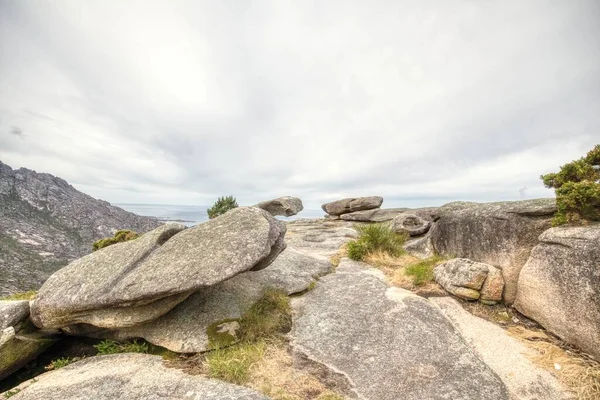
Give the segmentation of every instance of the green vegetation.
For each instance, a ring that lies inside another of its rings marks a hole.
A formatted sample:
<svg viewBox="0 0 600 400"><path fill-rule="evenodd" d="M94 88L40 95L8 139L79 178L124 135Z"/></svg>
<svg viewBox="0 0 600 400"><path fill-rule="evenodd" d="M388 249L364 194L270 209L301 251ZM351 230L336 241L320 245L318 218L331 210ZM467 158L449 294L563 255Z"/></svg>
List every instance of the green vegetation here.
<svg viewBox="0 0 600 400"><path fill-rule="evenodd" d="M422 286L427 283L434 281L433 269L442 261L445 259L436 255L409 265L405 267L405 274L412 277L413 283L416 286Z"/></svg>
<svg viewBox="0 0 600 400"><path fill-rule="evenodd" d="M337 394L333 393L325 393L327 394L323 394L317 397L317 400L343 400L345 399L341 396Z"/></svg>
<svg viewBox="0 0 600 400"><path fill-rule="evenodd" d="M359 235L358 239L347 243L348 257L354 260L362 260L370 254L377 252L382 252L394 257L398 257L404 253L403 246L407 239L406 233L396 233L390 229L389 224L377 223L365 225L355 225L354 228L358 231Z"/></svg>
<svg viewBox="0 0 600 400"><path fill-rule="evenodd" d="M14 388L16 389L10 390L4 393L4 398L7 399L17 394L22 390L18 388Z"/></svg>
<svg viewBox="0 0 600 400"><path fill-rule="evenodd" d="M210 219L216 218L221 215L234 208L237 208L238 206L236 199L232 196L225 196L223 197L219 197L217 201L213 205L212 207L207 210L208 215Z"/></svg>
<svg viewBox="0 0 600 400"><path fill-rule="evenodd" d="M21 292L10 295L9 296L1 297L0 300L32 300L36 297L37 293L37 291L31 291Z"/></svg>
<svg viewBox="0 0 600 400"><path fill-rule="evenodd" d="M74 357L72 358L66 357L62 358L60 358L52 361L46 368L46 370L56 370L66 366L77 361L81 360L81 358L79 357Z"/></svg>
<svg viewBox="0 0 600 400"><path fill-rule="evenodd" d="M222 346L206 354L206 363L209 375L233 383L242 384L248 381L250 374L250 367L262 359L265 353L268 343L282 339L283 333L288 332L291 327L291 308L288 296L283 292L276 290L266 290L261 298L237 321L233 320L221 321L210 326L207 330L211 347L217 345ZM232 335L223 329L218 329L228 323L235 324L236 330ZM234 342L240 342L227 347L223 347Z"/></svg>
<svg viewBox="0 0 600 400"><path fill-rule="evenodd" d="M111 340L104 340L96 345L94 345L99 355L104 355L122 353L148 353L149 349L147 342L139 342L136 340L129 342L118 342Z"/></svg>
<svg viewBox="0 0 600 400"><path fill-rule="evenodd" d="M596 145L586 156L561 166L560 171L556 173L551 173L540 176L546 187L555 189L558 210L553 220L554 226L570 223L580 224L589 221L600 221L600 145Z"/></svg>
<svg viewBox="0 0 600 400"><path fill-rule="evenodd" d="M117 243L124 242L138 238L139 236L137 233L129 230L118 230L113 237L101 239L93 243L93 251L95 251L103 248Z"/></svg>

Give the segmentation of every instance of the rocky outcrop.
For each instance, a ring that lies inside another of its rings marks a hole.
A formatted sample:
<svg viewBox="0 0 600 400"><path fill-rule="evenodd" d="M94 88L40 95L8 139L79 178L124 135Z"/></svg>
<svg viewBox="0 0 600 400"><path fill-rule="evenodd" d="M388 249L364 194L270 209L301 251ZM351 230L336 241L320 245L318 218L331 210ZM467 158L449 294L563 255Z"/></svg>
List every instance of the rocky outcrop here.
<svg viewBox="0 0 600 400"><path fill-rule="evenodd" d="M14 170L0 161L0 296L28 290L36 290L55 271L69 262L91 252L92 243L99 239L111 236L119 229L128 229L143 233L160 225L155 218L138 216L80 192L63 180L48 174L40 173L23 168Z"/></svg>
<svg viewBox="0 0 600 400"><path fill-rule="evenodd" d="M403 213L395 217L394 217L390 224L390 229L397 233L405 233L411 236L417 236L425 234L430 228L431 222L422 218L417 215L410 213Z"/></svg>
<svg viewBox="0 0 600 400"><path fill-rule="evenodd" d="M224 342L233 343L238 340L235 332L240 325L230 324L240 318L263 294L268 289L280 290L289 295L307 290L315 279L331 271L331 264L327 261L319 260L288 247L268 268L256 272L252 271L243 273L209 288L195 293L168 313L154 321L113 332L98 331L88 326L75 326L68 329L71 334L88 335L119 340L141 337L154 344L179 353L205 352ZM229 330L228 337L220 335L219 343L212 341L208 334L210 326L220 330L220 324L228 324L234 328Z"/></svg>
<svg viewBox="0 0 600 400"><path fill-rule="evenodd" d="M434 276L436 281L448 292L458 297L468 300L479 300L483 303L488 304L494 304L502 300L502 295L504 286L504 282L500 270L490 265L473 261L468 259L456 258L445 262L437 266L434 270Z"/></svg>
<svg viewBox="0 0 600 400"><path fill-rule="evenodd" d="M167 224L134 240L109 246L73 262L51 276L41 288L32 307L32 319L37 326L44 328L59 328L82 323L113 329L136 325L158 318L198 290L212 286L237 274L255 267L265 260L273 260L284 245L285 224L275 219L265 211L254 207L240 207L202 224L183 230L184 226L177 224Z"/></svg>
<svg viewBox="0 0 600 400"><path fill-rule="evenodd" d="M392 209L377 209L361 211L358 211L340 215L339 218L346 221L365 222L383 222L390 221L398 215L405 212L410 209L404 208L394 208Z"/></svg>
<svg viewBox="0 0 600 400"><path fill-rule="evenodd" d="M493 323L487 321L473 315L463 308L456 300L449 297L431 297L430 301L437 306L450 321L466 342L478 356L485 363L497 374L506 386L513 400L563 400L572 399L573 397L550 372L532 362L531 359L540 354L517 339L509 335L506 330Z"/></svg>
<svg viewBox="0 0 600 400"><path fill-rule="evenodd" d="M473 352L441 312L425 299L399 288L391 288L386 285L380 271L368 268L363 264L344 259L334 273L321 278L314 289L292 303L296 313L291 334L293 351L346 377L357 398L378 400L415 399L508 399L507 389L500 379Z"/></svg>
<svg viewBox="0 0 600 400"><path fill-rule="evenodd" d="M271 200L261 202L254 206L264 210L268 212L274 216L283 216L287 217L292 216L297 214L303 210L303 205L301 199L295 197L285 196L287 197L282 197Z"/></svg>
<svg viewBox="0 0 600 400"><path fill-rule="evenodd" d="M442 256L466 258L495 266L501 269L505 284L504 299L508 304L514 301L517 291L517 284L520 271L525 264L533 247L538 243L538 236L550 227L552 215L556 210L555 199L540 199L512 202L488 203L484 204L459 202L451 203L441 207L432 213L435 223L431 230L431 238L434 250Z"/></svg>
<svg viewBox="0 0 600 400"><path fill-rule="evenodd" d="M533 250L519 277L517 296L514 306L523 314L537 321L547 329L566 341L575 345L600 361L600 224L579 227L560 227L549 229L540 236L540 243Z"/></svg>
<svg viewBox="0 0 600 400"><path fill-rule="evenodd" d="M28 321L29 311L29 303L26 301L0 301L0 381L25 365L34 359L42 352L56 342L57 339L50 334L37 332L34 326Z"/></svg>
<svg viewBox="0 0 600 400"><path fill-rule="evenodd" d="M178 400L200 399L205 400L268 400L268 398L253 390L218 380L208 379L200 376L187 374L180 370L164 367L162 357L142 354L119 354L97 357L87 358L57 370L38 376L35 382L29 382L19 387L20 391L10 398L14 400L31 400L35 399L54 400L79 400L83 399L106 400L161 400L165 399Z"/></svg>
<svg viewBox="0 0 600 400"><path fill-rule="evenodd" d="M322 208L327 214L337 216L357 211L376 209L380 207L383 202L383 198L378 196L370 196L372 197L347 198L328 203L323 204Z"/></svg>
<svg viewBox="0 0 600 400"><path fill-rule="evenodd" d="M336 222L319 219L314 220L300 220L288 222L287 225L286 242L292 247L298 250L309 253L314 256L327 259L337 253L344 244L358 236L357 232L352 228L350 223L339 221Z"/></svg>

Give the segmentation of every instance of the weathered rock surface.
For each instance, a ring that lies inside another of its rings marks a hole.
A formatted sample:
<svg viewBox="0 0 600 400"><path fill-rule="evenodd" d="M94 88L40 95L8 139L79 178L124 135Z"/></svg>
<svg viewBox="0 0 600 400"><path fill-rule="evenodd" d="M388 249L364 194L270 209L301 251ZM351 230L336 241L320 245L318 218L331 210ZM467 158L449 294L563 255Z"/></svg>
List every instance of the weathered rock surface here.
<svg viewBox="0 0 600 400"><path fill-rule="evenodd" d="M298 293L307 289L315 279L331 271L331 265L328 261L316 259L288 247L268 268L256 272L252 271L246 272L211 287L195 293L164 316L147 323L111 333L94 332L87 327L72 327L69 333L78 334L88 334L120 340L141 337L152 343L180 353L202 352L211 348L206 330L215 323L240 318L263 294L266 289L277 289L289 294ZM233 334L231 342L237 339Z"/></svg>
<svg viewBox="0 0 600 400"><path fill-rule="evenodd" d="M407 241L403 247L405 251L414 256L423 259L435 256L435 254L431 240L431 236L429 232L427 234L421 237L413 238Z"/></svg>
<svg viewBox="0 0 600 400"><path fill-rule="evenodd" d="M552 374L531 362L529 356L535 356L536 352L518 340L508 335L505 330L498 326L475 316L468 312L455 300L449 297L433 297L429 299L445 314L464 339L475 352L502 380L508 389L512 400L543 400L547 399L560 400L573 398Z"/></svg>
<svg viewBox="0 0 600 400"><path fill-rule="evenodd" d="M297 214L303 210L303 205L301 199L296 197L286 196L287 197L282 197L271 200L261 202L254 206L264 210L268 212L274 216L284 216L289 217Z"/></svg>
<svg viewBox="0 0 600 400"><path fill-rule="evenodd" d="M327 214L334 215L340 215L352 212L364 210L369 210L379 208L383 202L383 198L378 196L372 196L368 197L352 198L347 198L328 203L323 204L322 208Z"/></svg>
<svg viewBox="0 0 600 400"><path fill-rule="evenodd" d="M436 252L443 256L465 258L493 265L501 269L505 282L504 300L510 304L515 300L519 272L529 257L531 250L538 242L538 236L550 227L552 215L556 210L555 199L538 199L513 202L488 203L484 204L459 202L447 204L432 213L436 222L431 230L432 243Z"/></svg>
<svg viewBox="0 0 600 400"><path fill-rule="evenodd" d="M362 211L358 211L340 215L340 219L347 221L364 222L383 222L390 221L396 216L409 210L410 209L404 208L396 208L392 209L378 209Z"/></svg>
<svg viewBox="0 0 600 400"><path fill-rule="evenodd" d="M344 258L335 273L323 277L312 291L293 301L293 306L297 313L291 334L293 350L345 376L359 398L376 400L399 399L508 399L507 389L500 379L476 356L441 312L426 300L402 289L387 287L380 272Z"/></svg>
<svg viewBox="0 0 600 400"><path fill-rule="evenodd" d="M338 252L340 248L347 242L357 237L358 233L352 228L352 224L344 221L328 221L321 219L305 219L303 220L292 221L287 223L287 231L285 239L288 244L298 250L304 252L309 253L313 256L327 259Z"/></svg>
<svg viewBox="0 0 600 400"><path fill-rule="evenodd" d="M188 374L173 368L166 368L161 357L141 354L118 354L114 355L87 358L57 370L38 376L36 382L29 382L21 386L22 391L10 398L14 400L115 400L162 400L166 399L177 400L268 400L268 398L253 390L221 381Z"/></svg>
<svg viewBox="0 0 600 400"><path fill-rule="evenodd" d="M418 236L426 233L430 228L431 222L422 218L417 215L410 213L403 213L395 217L394 217L390 224L390 229L396 233L400 233L404 232L411 236Z"/></svg>
<svg viewBox="0 0 600 400"><path fill-rule="evenodd" d="M461 258L457 258L445 262L437 266L434 270L434 276L436 281L447 291L458 297L468 300L480 300L485 303L491 304L502 300L502 291L504 287L504 283L500 270L488 264L473 261L468 259Z"/></svg>
<svg viewBox="0 0 600 400"><path fill-rule="evenodd" d="M274 244L281 243L285 230L285 224L275 219L265 211L254 207L240 207L202 224L183 230L184 226L177 224L167 224L132 241L116 244L97 251L74 262L52 275L41 288L31 309L32 319L37 326L45 328L58 328L81 323L113 329L136 325L159 317L199 289L210 287L239 273L251 269L265 259L273 259L282 247Z"/></svg>
<svg viewBox="0 0 600 400"><path fill-rule="evenodd" d="M0 301L0 330L4 329L11 326L15 326L26 319L29 314L29 302L24 300L22 301Z"/></svg>
<svg viewBox="0 0 600 400"><path fill-rule="evenodd" d="M549 229L540 236L540 243L534 248L528 261L521 271L515 305L520 312L538 322L546 328L566 341L575 345L600 360L600 224L581 227L560 227Z"/></svg>
<svg viewBox="0 0 600 400"><path fill-rule="evenodd" d="M37 290L52 273L69 262L89 253L93 242L104 237L112 236L118 229L128 229L143 233L160 225L156 219L136 215L80 192L63 180L49 174L39 173L23 168L14 170L0 161L0 296L30 290Z"/></svg>

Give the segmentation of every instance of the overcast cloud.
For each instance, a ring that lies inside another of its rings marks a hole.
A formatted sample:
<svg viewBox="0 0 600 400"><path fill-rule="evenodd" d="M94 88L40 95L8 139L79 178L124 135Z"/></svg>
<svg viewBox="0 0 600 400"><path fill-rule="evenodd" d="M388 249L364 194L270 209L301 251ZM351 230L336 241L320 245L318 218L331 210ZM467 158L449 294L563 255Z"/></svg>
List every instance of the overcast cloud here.
<svg viewBox="0 0 600 400"><path fill-rule="evenodd" d="M60 176L82 191L115 203L211 204L219 195L233 194L243 205L283 195L300 196L308 209L342 196L383 195L385 206L436 205L455 200L485 201L519 199L519 188L527 187L527 198L553 196L539 181L539 175L582 155L600 141L600 2L596 0L408 1L147 1L27 1L0 0L0 159L14 168L23 167Z"/></svg>

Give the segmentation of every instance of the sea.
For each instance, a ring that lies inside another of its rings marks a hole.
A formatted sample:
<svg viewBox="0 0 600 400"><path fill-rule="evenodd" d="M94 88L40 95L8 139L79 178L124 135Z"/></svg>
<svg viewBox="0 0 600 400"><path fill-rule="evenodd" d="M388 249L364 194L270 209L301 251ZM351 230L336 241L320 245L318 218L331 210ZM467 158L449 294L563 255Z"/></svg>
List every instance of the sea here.
<svg viewBox="0 0 600 400"><path fill-rule="evenodd" d="M116 204L115 205L138 215L155 217L165 222L179 222L188 226L192 226L204 222L208 220L207 210L210 206L180 205L144 204ZM289 217L284 217L278 216L277 218L283 220L294 220L302 218L319 218L324 216L323 210L309 210L305 209L297 215Z"/></svg>

